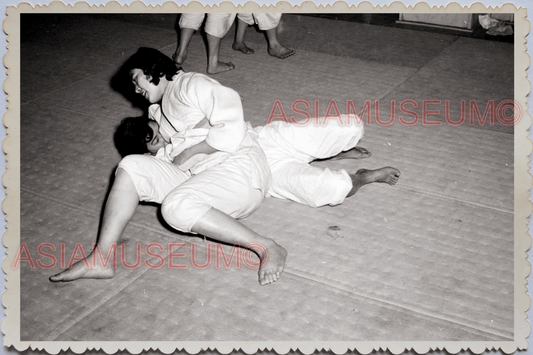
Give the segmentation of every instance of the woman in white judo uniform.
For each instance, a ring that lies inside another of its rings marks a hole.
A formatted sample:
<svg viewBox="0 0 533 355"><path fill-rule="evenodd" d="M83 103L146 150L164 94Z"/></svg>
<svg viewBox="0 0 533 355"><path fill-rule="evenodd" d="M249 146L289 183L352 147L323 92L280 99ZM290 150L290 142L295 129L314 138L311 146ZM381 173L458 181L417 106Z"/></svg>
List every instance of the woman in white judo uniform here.
<svg viewBox="0 0 533 355"><path fill-rule="evenodd" d="M183 163L196 154L207 154L204 159L186 172L173 165L146 155L133 155L125 157L120 163L105 207L97 248L88 256L90 268L86 268L87 261L80 261L68 269L50 278L52 282L69 281L81 278L112 278L115 270L110 266L106 268L96 255L108 255L109 251L119 240L124 229L134 214L139 201L149 201L161 203L163 218L174 228L181 231L197 233L226 243L239 245L255 251L260 258L259 281L261 285L272 283L279 278L284 268L287 251L272 240L259 235L236 220L252 213L260 204L270 187L271 177L266 158L256 140L256 132L244 122L242 106L227 105L240 97L236 92L202 76L202 81L191 80L191 76L177 71L174 62L156 50L143 48L126 63L131 66L129 72L137 90L151 103L162 101L162 110L168 119L161 129L170 129L181 121L203 122L207 132L206 139L197 144L189 143L178 157ZM212 100L204 100L204 96Z"/></svg>

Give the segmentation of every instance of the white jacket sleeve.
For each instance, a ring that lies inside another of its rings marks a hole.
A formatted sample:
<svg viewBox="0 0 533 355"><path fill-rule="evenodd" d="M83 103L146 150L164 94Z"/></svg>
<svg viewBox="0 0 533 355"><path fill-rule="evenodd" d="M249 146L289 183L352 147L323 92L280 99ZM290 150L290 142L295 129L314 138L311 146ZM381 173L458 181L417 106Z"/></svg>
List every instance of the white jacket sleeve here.
<svg viewBox="0 0 533 355"><path fill-rule="evenodd" d="M235 152L241 144L246 134L247 130L246 125L244 121L242 104L239 94L234 90L224 86L209 77L202 75L196 75L188 82L187 92L191 101L196 101L196 105L203 113L208 120L211 126L207 135L206 142L213 148L220 151L231 152Z"/></svg>

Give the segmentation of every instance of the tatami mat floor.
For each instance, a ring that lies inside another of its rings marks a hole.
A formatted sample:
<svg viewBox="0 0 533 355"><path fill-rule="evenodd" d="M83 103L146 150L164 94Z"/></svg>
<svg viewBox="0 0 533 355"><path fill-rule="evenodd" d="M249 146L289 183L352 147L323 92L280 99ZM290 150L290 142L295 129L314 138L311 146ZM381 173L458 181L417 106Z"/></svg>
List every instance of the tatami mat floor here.
<svg viewBox="0 0 533 355"><path fill-rule="evenodd" d="M496 123L452 126L446 122L445 101L450 103L449 115L454 122L461 118L461 100L475 100L482 115L489 100L497 104L513 97L513 44L443 34L285 14L280 27L280 42L297 50L296 55L283 61L269 56L264 35L250 27L246 39L256 54L248 56L231 50L232 29L222 43L221 59L235 63L237 69L214 76L222 83L237 90L243 98L246 119L256 126L266 124L277 99L288 112L294 99L308 100L312 116L317 101L322 114L333 99L344 113L346 101L352 101L358 110L370 101L365 136L360 144L372 151L372 158L357 162L318 162L320 166L355 171L361 167L395 166L403 172L398 186L370 185L340 206L314 209L286 201L267 198L257 212L242 222L264 235L273 238L290 252L285 272L279 281L267 287L258 286L256 272L244 266L217 269L213 263L204 270L193 266L189 257L187 269L120 267L112 280L85 280L62 284L49 283L48 276L61 270L61 264L49 269L21 263L21 341L96 340L192 341L197 340L469 340L482 341L513 339L513 128ZM53 244L58 261L62 249L68 257L79 242L87 252L96 240L102 207L119 157L113 143L114 129L122 118L143 112L115 89L111 79L125 59L142 46L151 46L171 56L176 46L176 15L63 15L23 16L21 53L22 199L21 239L33 254L43 242ZM122 238L132 265L136 251L150 243L187 243L180 250L190 256L194 245L197 261L201 264L218 245L212 241L176 233L161 223L157 206L141 205ZM441 100L432 104L430 120L443 125L402 125L398 118L390 125L385 125L402 100L414 100L421 121L423 100ZM184 70L205 73L206 51L201 35L194 35Z"/></svg>

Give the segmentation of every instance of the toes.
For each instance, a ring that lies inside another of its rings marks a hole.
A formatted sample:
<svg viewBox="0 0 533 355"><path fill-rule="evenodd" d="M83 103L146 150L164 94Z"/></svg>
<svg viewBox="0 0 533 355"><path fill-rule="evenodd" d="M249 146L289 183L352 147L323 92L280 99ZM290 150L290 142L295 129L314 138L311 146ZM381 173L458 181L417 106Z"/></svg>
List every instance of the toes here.
<svg viewBox="0 0 533 355"><path fill-rule="evenodd" d="M54 282L66 281L64 280L66 279L64 273L65 272L60 272L60 273L53 275L49 277L49 281Z"/></svg>
<svg viewBox="0 0 533 355"><path fill-rule="evenodd" d="M278 50L276 49L270 50L268 51L270 55L276 57L280 59L284 59L291 56L295 54L295 52L296 51L285 48L285 52L283 49Z"/></svg>
<svg viewBox="0 0 533 355"><path fill-rule="evenodd" d="M255 53L254 52L254 50L248 47L245 47L239 50L242 52L242 53L247 55Z"/></svg>
<svg viewBox="0 0 533 355"><path fill-rule="evenodd" d="M289 51L291 52L285 53L282 57L282 59L284 59L291 56L295 54L295 51L293 50Z"/></svg>
<svg viewBox="0 0 533 355"><path fill-rule="evenodd" d="M278 280L280 276L280 272L276 272L275 274L268 272L264 273L260 273L259 280L259 282L261 286L271 284Z"/></svg>

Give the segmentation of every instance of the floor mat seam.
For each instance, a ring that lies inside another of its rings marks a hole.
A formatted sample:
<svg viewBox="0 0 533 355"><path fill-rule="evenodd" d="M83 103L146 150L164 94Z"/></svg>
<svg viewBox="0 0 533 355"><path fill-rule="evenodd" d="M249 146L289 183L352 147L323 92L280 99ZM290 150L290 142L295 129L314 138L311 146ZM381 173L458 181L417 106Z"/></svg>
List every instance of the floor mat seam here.
<svg viewBox="0 0 533 355"><path fill-rule="evenodd" d="M483 204L460 199L456 197L450 197L444 194L433 193L426 190L422 190L412 189L408 187L400 186L395 186L400 190L422 195L426 195L434 198L438 198L444 200L458 202L467 205L491 210L492 211L508 214L514 214L514 211L503 208L500 208L493 206Z"/></svg>

